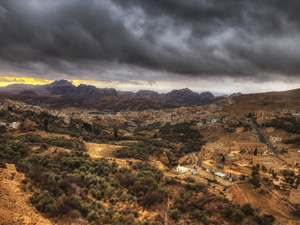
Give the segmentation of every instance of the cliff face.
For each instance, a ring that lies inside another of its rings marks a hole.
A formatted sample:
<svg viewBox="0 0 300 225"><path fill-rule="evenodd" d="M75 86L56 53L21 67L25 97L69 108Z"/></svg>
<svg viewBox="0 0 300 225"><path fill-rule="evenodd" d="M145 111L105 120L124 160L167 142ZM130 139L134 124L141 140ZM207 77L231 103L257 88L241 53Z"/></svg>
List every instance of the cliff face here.
<svg viewBox="0 0 300 225"><path fill-rule="evenodd" d="M197 105L199 102L199 94L192 91L191 90L186 88L187 89L174 90L166 94L165 95L164 97L165 101L170 103L174 104L183 105L181 106Z"/></svg>
<svg viewBox="0 0 300 225"><path fill-rule="evenodd" d="M159 101L163 101L162 99L162 95L164 94L160 94L157 92L152 91L148 90L142 90L138 91L135 95L135 97L140 98L149 99Z"/></svg>
<svg viewBox="0 0 300 225"><path fill-rule="evenodd" d="M80 84L78 87L74 86L62 86L56 87L52 90L51 95L70 96L78 97L81 98L94 99L106 97L111 96L117 96L117 93L115 89L111 88L100 89L95 87L96 86Z"/></svg>
<svg viewBox="0 0 300 225"><path fill-rule="evenodd" d="M135 93L131 92L118 92L119 97L120 96L124 96L132 98L139 98L164 102L180 106L184 106L201 105L210 104L220 100L224 98L225 97L216 97L210 92L202 92L201 94L194 92L187 88L183 89L177 90L172 90L171 92L159 94L160 93L148 90L141 90Z"/></svg>

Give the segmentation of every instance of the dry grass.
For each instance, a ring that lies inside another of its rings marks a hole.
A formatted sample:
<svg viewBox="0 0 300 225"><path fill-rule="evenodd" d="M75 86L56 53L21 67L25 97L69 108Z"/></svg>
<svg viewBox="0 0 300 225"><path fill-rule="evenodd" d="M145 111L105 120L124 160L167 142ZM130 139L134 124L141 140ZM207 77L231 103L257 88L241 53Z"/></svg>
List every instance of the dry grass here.
<svg viewBox="0 0 300 225"><path fill-rule="evenodd" d="M97 158L110 157L114 157L114 152L118 149L122 148L123 146L112 145L106 144L102 144L92 143L84 142L87 147L88 153L92 158Z"/></svg>

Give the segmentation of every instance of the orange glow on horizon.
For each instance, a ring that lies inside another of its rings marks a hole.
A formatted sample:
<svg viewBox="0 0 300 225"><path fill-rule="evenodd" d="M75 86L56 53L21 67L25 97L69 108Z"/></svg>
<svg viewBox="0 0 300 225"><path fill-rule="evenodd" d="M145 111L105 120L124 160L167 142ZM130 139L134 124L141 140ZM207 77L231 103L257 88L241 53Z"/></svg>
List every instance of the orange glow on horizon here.
<svg viewBox="0 0 300 225"><path fill-rule="evenodd" d="M0 86L6 86L12 84L24 84L41 85L48 84L52 82L53 82L53 80L37 78L25 77L8 77L0 76Z"/></svg>
<svg viewBox="0 0 300 225"><path fill-rule="evenodd" d="M98 88L113 88L121 90L134 90L138 88L138 87L141 88L141 86L133 84L127 83L121 83L117 81L102 81L96 80L80 79L64 78L60 78L67 80L73 84L73 85L77 86L81 84L92 85L97 87ZM54 79L32 78L34 77L14 77L0 76L0 87L4 87L13 84L18 84L39 85L44 85L49 84L55 81ZM59 80L61 79L56 79Z"/></svg>
<svg viewBox="0 0 300 225"><path fill-rule="evenodd" d="M49 84L55 81L56 80L45 79L41 78L23 77L12 77L0 76L0 86L2 87L13 84L25 84L38 85L42 85ZM117 85L113 82L107 82L92 80L87 80L73 79L69 78L71 79L65 79L77 86L81 84L92 85L98 87L113 86Z"/></svg>
<svg viewBox="0 0 300 225"><path fill-rule="evenodd" d="M92 85L98 87L98 88L103 87L110 87L118 85L117 83L116 85L116 83L112 81L113 82L106 82L94 80L83 80L73 79L68 81L72 82L75 86L77 86L81 84Z"/></svg>

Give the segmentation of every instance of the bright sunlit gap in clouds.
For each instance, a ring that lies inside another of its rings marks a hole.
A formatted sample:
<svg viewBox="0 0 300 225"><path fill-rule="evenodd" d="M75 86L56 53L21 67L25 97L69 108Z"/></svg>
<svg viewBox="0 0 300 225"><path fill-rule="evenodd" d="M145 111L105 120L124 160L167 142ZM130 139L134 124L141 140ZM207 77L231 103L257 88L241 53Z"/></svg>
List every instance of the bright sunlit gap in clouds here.
<svg viewBox="0 0 300 225"><path fill-rule="evenodd" d="M37 78L27 77L8 77L0 76L0 86L5 86L13 84L26 84L39 85L43 85L48 84L52 82L53 82L53 80Z"/></svg>
<svg viewBox="0 0 300 225"><path fill-rule="evenodd" d="M99 88L114 88L121 91L131 91L136 92L140 90L152 90L160 93L164 93L169 92L175 89L179 89L188 88L195 92L202 92L209 91L216 95L228 95L234 93L240 92L245 94L250 93L257 93L275 91L283 91L292 89L296 89L300 87L300 83L296 81L292 82L288 82L279 80L263 82L264 83L259 84L252 81L244 82L240 80L236 80L231 78L224 78L219 80L199 79L192 78L183 80L163 81L158 81L153 84L148 83L150 82L139 81L127 83L123 82L115 81L104 81L84 79L75 79L69 78L65 80L72 82L76 86L82 84L91 85L95 86ZM49 84L55 80L36 78L30 77L8 77L2 76L0 79L0 86L5 86L13 84L21 84L42 85Z"/></svg>

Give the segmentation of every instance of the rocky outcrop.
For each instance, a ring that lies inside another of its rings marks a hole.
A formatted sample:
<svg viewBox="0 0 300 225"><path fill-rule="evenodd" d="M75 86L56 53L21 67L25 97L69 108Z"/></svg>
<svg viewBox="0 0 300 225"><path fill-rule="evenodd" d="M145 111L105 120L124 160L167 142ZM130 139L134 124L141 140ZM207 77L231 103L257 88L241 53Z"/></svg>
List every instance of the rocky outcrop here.
<svg viewBox="0 0 300 225"><path fill-rule="evenodd" d="M77 87L72 85L73 86L60 86L56 87L52 90L51 95L70 96L78 97L81 98L94 99L106 97L111 96L117 96L117 93L115 89L111 88L100 89L95 87L96 86L82 84Z"/></svg>
<svg viewBox="0 0 300 225"><path fill-rule="evenodd" d="M131 92L118 92L119 97L120 96L124 96L132 98L139 98L157 101L164 102L180 106L184 106L201 105L210 104L218 101L224 98L225 97L216 97L210 92L203 92L199 94L199 93L194 92L187 88L184 89L176 90L172 90L171 92L159 94L158 92L147 90L141 90L135 93Z"/></svg>

